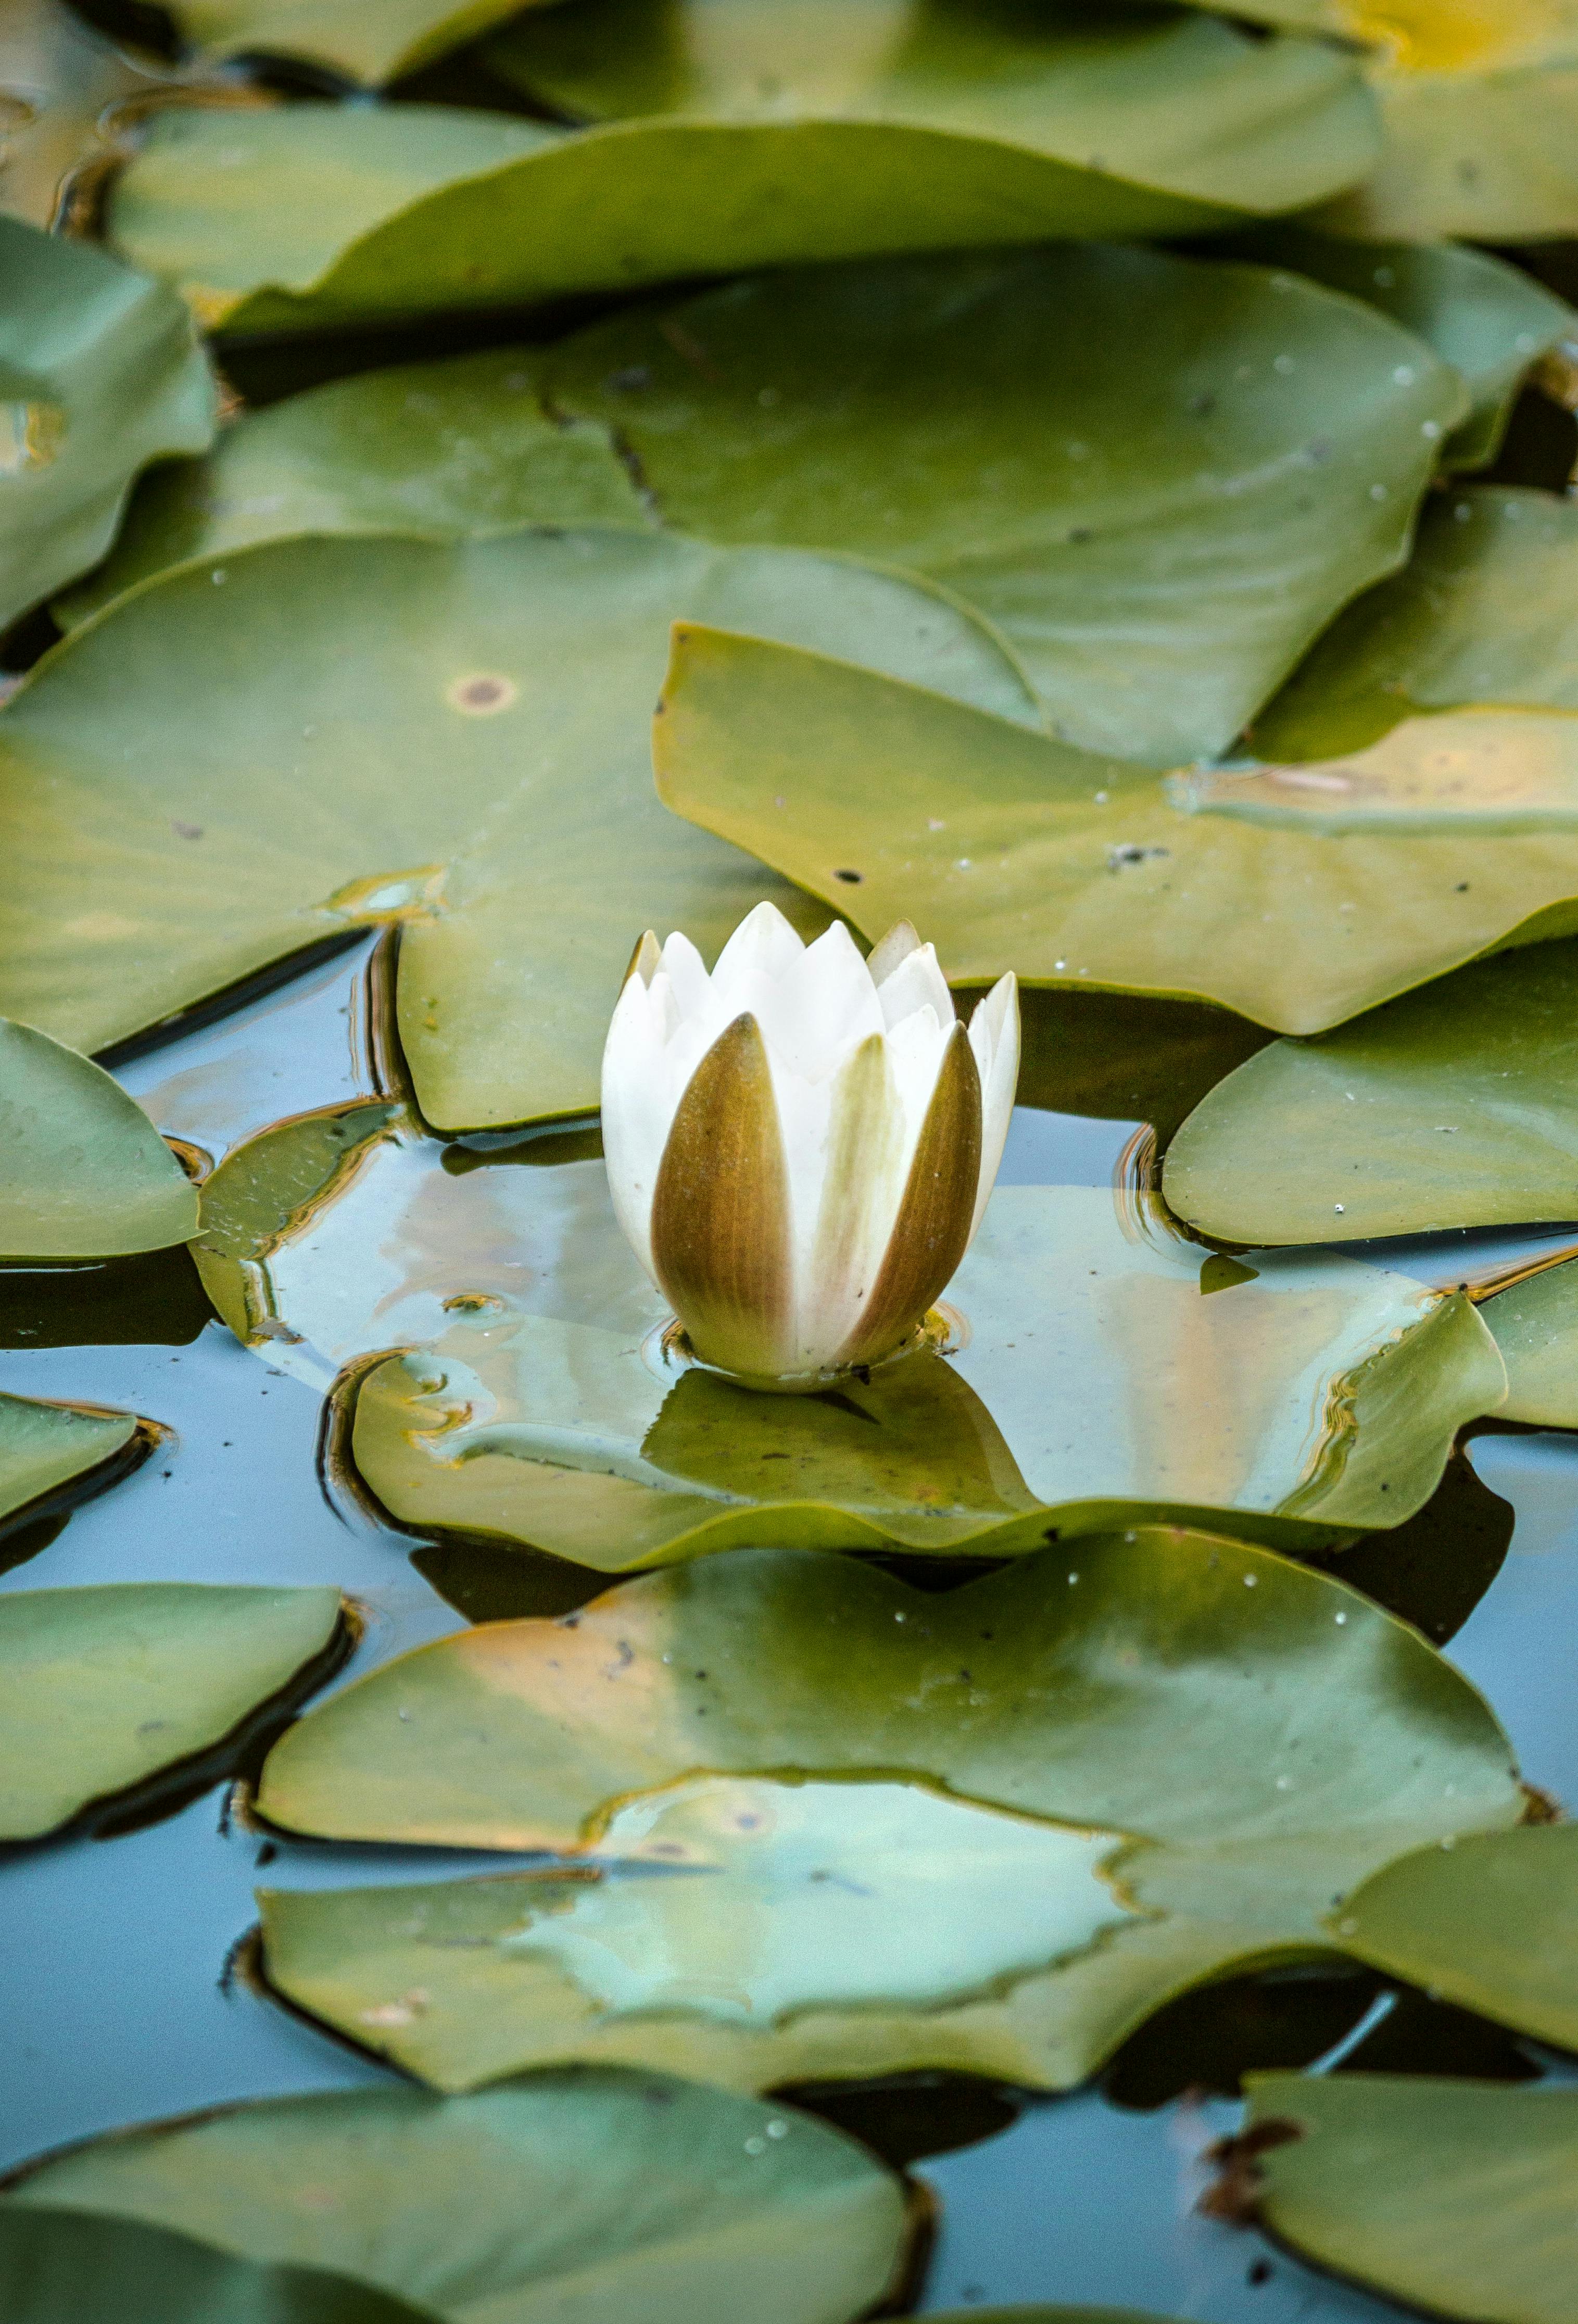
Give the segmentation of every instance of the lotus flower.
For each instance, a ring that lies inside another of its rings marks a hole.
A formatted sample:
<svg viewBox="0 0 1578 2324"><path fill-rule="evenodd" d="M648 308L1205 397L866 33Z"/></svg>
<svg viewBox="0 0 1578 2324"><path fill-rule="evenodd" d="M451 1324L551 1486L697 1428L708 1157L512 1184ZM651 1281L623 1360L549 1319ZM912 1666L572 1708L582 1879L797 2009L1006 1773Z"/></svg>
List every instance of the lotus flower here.
<svg viewBox="0 0 1578 2324"><path fill-rule="evenodd" d="M685 936L643 936L611 1021L602 1072L603 1132L609 1182L618 1222L650 1276L669 1300L698 1360L752 1384L799 1388L887 1357L909 1341L955 1270L977 1228L1001 1158L1020 1065L1017 981L1007 974L976 1009L965 1032L931 947L901 922L864 962L841 923L807 946L777 908L764 901L734 931L711 975Z"/></svg>

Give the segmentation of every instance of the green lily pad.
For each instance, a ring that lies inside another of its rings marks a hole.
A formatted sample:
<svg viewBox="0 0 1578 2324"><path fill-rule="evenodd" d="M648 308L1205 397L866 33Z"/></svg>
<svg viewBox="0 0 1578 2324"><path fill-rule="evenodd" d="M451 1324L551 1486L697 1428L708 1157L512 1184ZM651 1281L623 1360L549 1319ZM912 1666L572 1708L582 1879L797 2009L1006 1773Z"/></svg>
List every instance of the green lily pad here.
<svg viewBox="0 0 1578 2324"><path fill-rule="evenodd" d="M1256 2160L1265 2183L1260 2210L1273 2234L1316 2264L1430 2313L1484 2324L1569 2324L1578 2246L1573 2186L1578 2165L1578 2092L1370 2074L1302 2076L1278 2073L1250 2076L1250 2138L1261 2137Z"/></svg>
<svg viewBox="0 0 1578 2324"><path fill-rule="evenodd" d="M818 547L926 574L993 622L1017 653L1060 734L1085 749L1165 765L1223 750L1347 598L1406 558L1414 506L1466 401L1461 382L1417 339L1375 310L1287 273L1130 249L1064 244L1029 255L987 254L781 274L614 316L553 351L544 378L550 405L617 431L667 522L709 539ZM1143 316L1149 360L1137 371L1131 351Z"/></svg>
<svg viewBox="0 0 1578 2324"><path fill-rule="evenodd" d="M1545 1267L1482 1301L1480 1312L1500 1347L1508 1370L1509 1393L1500 1416L1539 1426L1578 1429L1578 1268L1570 1263Z"/></svg>
<svg viewBox="0 0 1578 2324"><path fill-rule="evenodd" d="M1173 784L828 659L679 624L653 745L660 794L667 804L833 901L873 941L900 916L928 930L956 983L983 982L1011 967L1026 981L1210 999L1282 1031L1316 1033L1504 942L1570 933L1578 921L1578 814L1505 833L1488 849L1475 816L1419 810L1414 822L1331 833L1317 815L1260 816L1188 811L1186 784ZM1361 773L1403 788L1429 761L1439 722L1422 718L1397 727Z"/></svg>
<svg viewBox="0 0 1578 2324"><path fill-rule="evenodd" d="M655 2324L748 2312L755 2324L844 2324L882 2297L907 2242L902 2182L853 2140L802 2114L648 2074L573 2072L544 2075L474 2098L443 2100L401 2087L274 2099L104 2139L44 2163L13 2189L12 2204L112 2214L175 2229L253 2260L328 2269L421 2302L450 2324L624 2324L635 2313Z"/></svg>
<svg viewBox="0 0 1578 2324"><path fill-rule="evenodd" d="M1568 2050L1578 2050L1578 1825L1555 1823L1498 1835L1469 1837L1444 1851L1439 1845L1408 1855L1373 1877L1348 1899L1331 1924L1347 1949L1371 1964L1467 2008Z"/></svg>
<svg viewBox="0 0 1578 2324"><path fill-rule="evenodd" d="M1059 1545L940 1597L863 1565L781 1550L743 1551L631 1582L562 1619L489 1624L404 1655L299 1722L266 1761L258 1804L275 1824L337 1839L592 1852L593 1867L431 1887L265 1896L266 1972L291 1998L422 2076L456 2086L565 2055L664 2061L745 2085L946 2066L1045 2088L1077 2082L1164 1998L1234 1960L1288 1958L1332 1942L1319 1918L1353 1882L1417 1839L1513 1823L1520 1808L1505 1741L1485 1705L1418 1635L1342 1584L1263 1551L1206 1536L1152 1528ZM1038 1923L990 1902L992 1883L1038 1855ZM812 1939L786 1951L771 1933L780 1913ZM1035 1820L1010 1849L992 1809ZM931 1885L957 1869L964 1909Z"/></svg>
<svg viewBox="0 0 1578 2324"><path fill-rule="evenodd" d="M1498 0L1490 7L1481 0L1232 0L1232 14L1272 26L1333 36L1374 47L1415 70L1449 71L1546 63L1562 59L1578 42L1578 8L1573 0Z"/></svg>
<svg viewBox="0 0 1578 2324"><path fill-rule="evenodd" d="M0 1019L0 1251L8 1259L88 1259L157 1249L188 1240L197 1230L198 1194L176 1157L140 1108L101 1067L30 1027Z"/></svg>
<svg viewBox="0 0 1578 2324"><path fill-rule="evenodd" d="M435 2313L345 2277L313 2269L261 2264L228 2254L180 2234L130 2219L0 2203L0 2298L8 2324L435 2324Z"/></svg>
<svg viewBox="0 0 1578 2324"><path fill-rule="evenodd" d="M1236 1531L1297 1545L1403 1520L1435 1489L1456 1427L1501 1400L1504 1380L1489 1336L1466 1303L1346 1259L1224 1260L1117 1215L1106 1189L999 1188L977 1242L947 1293L961 1344L820 1397L761 1397L662 1354L668 1311L616 1229L601 1158L555 1158L568 1141L534 1139L484 1167L427 1138L392 1104L373 1101L283 1123L235 1148L204 1187L204 1231L194 1249L209 1297L237 1335L319 1388L356 1370L353 1445L361 1475L394 1517L418 1529L503 1536L602 1571L622 1571L747 1542L998 1555L1144 1513L1210 1513ZM1129 1416L1149 1397L1158 1416L1145 1428ZM416 1350L367 1370L379 1349ZM1048 1406L1046 1377L1066 1384Z"/></svg>
<svg viewBox="0 0 1578 2324"><path fill-rule="evenodd" d="M62 189L82 162L106 157L105 118L121 103L160 86L169 76L116 48L73 10L53 5L51 0L24 0L7 8L0 21L0 212L51 229L60 208Z"/></svg>
<svg viewBox="0 0 1578 2324"><path fill-rule="evenodd" d="M1319 1038L1279 1041L1254 1055L1209 1093L1174 1137L1162 1182L1171 1209L1204 1231L1236 1241L1297 1244L1578 1217L1578 946L1570 942L1522 947L1477 964Z"/></svg>
<svg viewBox="0 0 1578 2324"><path fill-rule="evenodd" d="M9 839L0 879L0 1007L87 1050L103 1047L326 937L373 921L405 919L399 1009L404 1049L428 1119L457 1129L581 1112L595 1105L607 1015L635 938L646 926L681 927L713 948L766 891L807 931L826 917L736 852L688 830L654 798L646 735L672 618L686 612L860 652L1028 719L1036 712L1000 645L940 594L899 577L789 551L724 551L668 537L614 531L512 535L450 548L408 539L284 541L181 570L86 625L40 664L0 718L0 782Z"/></svg>
<svg viewBox="0 0 1578 2324"><path fill-rule="evenodd" d="M281 332L443 309L487 307L801 261L1086 235L1175 234L1298 208L1364 177L1378 153L1373 107L1352 60L1318 43L1253 41L1223 26L1181 16L1096 24L1021 9L994 27L972 10L929 11L891 72L873 54L872 29L905 39L908 11L852 3L821 13L822 97L780 117L660 116L567 131L477 111L404 106L386 112L297 106L244 115L198 110L164 114L111 193L108 223L114 245L181 286L206 322L233 332Z"/></svg>
<svg viewBox="0 0 1578 2324"><path fill-rule="evenodd" d="M540 0L169 0L180 29L207 60L220 61L239 57L281 57L300 60L355 81L383 83L417 70Z"/></svg>
<svg viewBox="0 0 1578 2324"><path fill-rule="evenodd" d="M140 581L188 560L217 557L261 541L309 534L403 531L445 538L506 531L528 524L651 528L645 505L602 429L545 415L536 394L542 358L536 350L515 348L359 374L245 415L225 430L205 461L161 466L139 486L111 557L92 576L56 604L56 613L72 627Z"/></svg>
<svg viewBox="0 0 1578 2324"><path fill-rule="evenodd" d="M139 1429L136 1416L0 1394L0 1519L8 1519L103 1466L131 1445Z"/></svg>
<svg viewBox="0 0 1578 2324"><path fill-rule="evenodd" d="M187 315L170 290L115 263L88 244L41 233L20 220L0 216L0 263L7 287L0 341L0 628L97 562L110 544L134 478L149 463L167 455L201 452L212 438L215 401L211 377Z"/></svg>
<svg viewBox="0 0 1578 2324"><path fill-rule="evenodd" d="M342 1619L340 1594L334 1589L273 1589L166 1583L134 1583L0 1594L0 1840L33 1839L210 1749L327 1651Z"/></svg>
<svg viewBox="0 0 1578 2324"><path fill-rule="evenodd" d="M1333 290L1366 300L1426 343L1462 375L1472 399L1471 412L1448 438L1442 459L1448 468L1465 470L1489 465L1498 455L1518 391L1538 360L1578 329L1573 309L1527 273L1485 252L1447 243L1355 242L1279 223L1234 238L1228 247L1262 263L1293 269Z"/></svg>
<svg viewBox="0 0 1578 2324"><path fill-rule="evenodd" d="M1463 486L1426 502L1413 557L1405 569L1358 600L1315 646L1294 677L1254 724L1255 745L1268 761L1320 759L1369 746L1414 715L1493 704L1564 712L1578 710L1578 505L1550 493L1502 486Z"/></svg>

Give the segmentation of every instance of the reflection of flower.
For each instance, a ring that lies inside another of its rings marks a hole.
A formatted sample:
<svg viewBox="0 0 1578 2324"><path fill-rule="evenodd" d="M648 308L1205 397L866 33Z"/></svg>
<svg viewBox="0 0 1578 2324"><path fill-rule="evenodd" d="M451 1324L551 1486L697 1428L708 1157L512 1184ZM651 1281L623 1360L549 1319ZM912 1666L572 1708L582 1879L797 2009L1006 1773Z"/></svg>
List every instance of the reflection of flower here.
<svg viewBox="0 0 1578 2324"><path fill-rule="evenodd" d="M951 1277L975 1231L1001 1159L1018 1077L1020 1038L1016 979L1005 975L963 1027L931 947L900 923L864 962L841 923L807 947L773 905L761 903L734 933L710 977L685 936L644 936L612 1020L603 1067L603 1130L610 1185L620 1224L705 1361L747 1379L796 1382L881 1359L904 1342Z"/></svg>

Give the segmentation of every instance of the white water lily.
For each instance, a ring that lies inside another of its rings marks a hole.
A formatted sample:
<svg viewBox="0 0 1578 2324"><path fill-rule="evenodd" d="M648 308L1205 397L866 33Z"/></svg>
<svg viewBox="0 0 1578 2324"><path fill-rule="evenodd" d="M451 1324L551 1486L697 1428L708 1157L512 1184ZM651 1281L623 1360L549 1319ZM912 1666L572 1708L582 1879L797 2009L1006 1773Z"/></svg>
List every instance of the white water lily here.
<svg viewBox="0 0 1578 2324"><path fill-rule="evenodd" d="M617 1219L644 1268L671 1303L698 1359L748 1380L796 1386L883 1359L909 1340L956 1268L977 1228L1001 1158L1020 1066L1017 980L1004 976L963 1026L932 948L902 922L863 960L842 923L807 946L777 908L764 901L734 931L711 975L685 936L643 936L613 1017L602 1068L603 1137Z"/></svg>

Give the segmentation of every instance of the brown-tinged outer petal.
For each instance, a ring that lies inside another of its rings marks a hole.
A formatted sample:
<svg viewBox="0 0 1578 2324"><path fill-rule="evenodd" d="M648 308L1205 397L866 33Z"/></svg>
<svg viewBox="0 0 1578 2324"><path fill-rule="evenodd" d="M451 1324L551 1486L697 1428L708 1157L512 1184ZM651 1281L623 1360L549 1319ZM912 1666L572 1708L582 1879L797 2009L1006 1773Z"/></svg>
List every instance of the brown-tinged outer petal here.
<svg viewBox="0 0 1578 2324"><path fill-rule="evenodd" d="M662 1156L652 1204L651 1243L657 1277L702 1360L732 1371L771 1378L792 1363L793 1296L788 1171L767 1052L756 1018L748 1012L735 1019L705 1055L680 1099Z"/></svg>
<svg viewBox="0 0 1578 2324"><path fill-rule="evenodd" d="M982 1140L982 1101L978 1070L964 1024L956 1022L951 1030L886 1254L860 1322L836 1359L843 1365L873 1361L897 1346L940 1294L958 1267L968 1244L979 1175Z"/></svg>
<svg viewBox="0 0 1578 2324"><path fill-rule="evenodd" d="M822 1192L816 1232L804 1270L798 1321L799 1357L808 1370L833 1363L844 1339L859 1328L864 1292L878 1280L908 1178L901 1176L906 1141L904 1114L882 1034L871 1034L844 1063L833 1089Z"/></svg>
<svg viewBox="0 0 1578 2324"><path fill-rule="evenodd" d="M661 947L654 932L649 929L642 936L635 946L620 985L621 991L632 976L640 973L644 984L650 987L661 962Z"/></svg>

